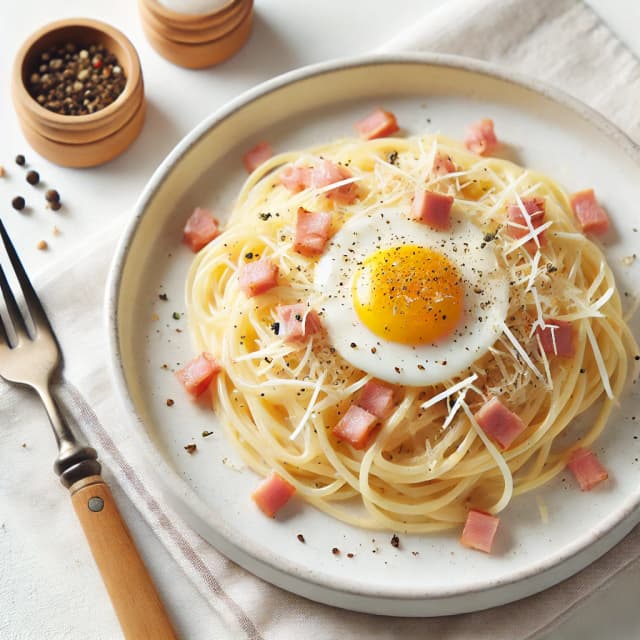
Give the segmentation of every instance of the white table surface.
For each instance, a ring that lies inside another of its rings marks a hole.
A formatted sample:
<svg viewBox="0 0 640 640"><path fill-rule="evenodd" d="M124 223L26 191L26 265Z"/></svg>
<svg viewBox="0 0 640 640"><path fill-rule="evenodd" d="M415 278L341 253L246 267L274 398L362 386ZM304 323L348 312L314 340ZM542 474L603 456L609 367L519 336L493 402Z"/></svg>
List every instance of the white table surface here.
<svg viewBox="0 0 640 640"><path fill-rule="evenodd" d="M142 33L133 0L48 0L20 0L0 3L0 163L9 173L0 183L1 214L31 273L47 269L53 262L73 253L105 220L128 214L145 182L168 151L200 120L237 94L274 75L305 64L369 51L411 24L415 17L447 0L325 0L310 3L293 0L256 0L256 28L247 46L231 61L207 71L189 71L172 66L151 50ZM101 18L126 32L141 56L149 108L144 132L129 152L105 166L87 171L59 168L32 153L19 131L11 105L9 85L11 61L22 40L39 26L51 20L73 16ZM12 451L0 451L0 584L0 639L34 638L118 638L122 636L67 496L49 469L55 455L43 414L42 424L25 426L25 432L14 435ZM118 502L182 638L229 638L217 614L186 579L127 498L116 490ZM640 568L630 568L615 577L610 584L569 615L551 635L553 639L594 638L634 639L640 637L640 612L636 604L640 586ZM41 490L48 503L55 503L60 520L50 528L65 527L65 542L49 535L38 517L37 505L27 504L18 512L7 508L9 491L14 491L10 472L12 465L26 465L20 441L32 435L39 446L29 446L33 483L29 496ZM588 0L612 29L640 57L640 5L630 0ZM59 214L44 210L42 196L28 186L12 160L17 153L24 153L46 182L60 190L65 206ZM18 192L34 203L28 214L15 214L8 203ZM73 615L80 621L68 634L61 634L61 619ZM51 244L48 252L35 249L40 238ZM74 606L79 590L82 594L83 607ZM62 233L55 238L52 233L54 223ZM359 29L351 27L357 17ZM64 547L70 538L74 546Z"/></svg>

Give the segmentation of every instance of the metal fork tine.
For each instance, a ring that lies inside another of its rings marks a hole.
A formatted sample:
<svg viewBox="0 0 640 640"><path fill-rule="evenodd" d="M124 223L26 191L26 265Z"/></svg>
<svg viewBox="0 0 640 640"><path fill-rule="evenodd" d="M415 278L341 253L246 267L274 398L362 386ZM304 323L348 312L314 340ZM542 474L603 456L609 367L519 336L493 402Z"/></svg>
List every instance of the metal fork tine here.
<svg viewBox="0 0 640 640"><path fill-rule="evenodd" d="M6 330L5 324L2 318L2 316L0 316L0 340L4 340L5 344L10 347L12 345L11 344L8 333ZM3 278L4 277L4 273L2 273ZM1 267L0 265L0 269L1 271Z"/></svg>
<svg viewBox="0 0 640 640"><path fill-rule="evenodd" d="M20 285L36 331L43 330L51 332L49 321L37 295L29 279L15 248L1 219L0 220L0 235L17 278ZM19 314L22 321L22 327L26 330L23 317L16 305ZM9 288L9 292L15 304L15 299ZM3 275L4 281L8 289L8 283Z"/></svg>
<svg viewBox="0 0 640 640"><path fill-rule="evenodd" d="M13 324L18 340L22 337L29 337L28 331L23 317L7 279L4 270L0 264L0 288L3 294L8 313ZM9 339L6 343L10 344Z"/></svg>

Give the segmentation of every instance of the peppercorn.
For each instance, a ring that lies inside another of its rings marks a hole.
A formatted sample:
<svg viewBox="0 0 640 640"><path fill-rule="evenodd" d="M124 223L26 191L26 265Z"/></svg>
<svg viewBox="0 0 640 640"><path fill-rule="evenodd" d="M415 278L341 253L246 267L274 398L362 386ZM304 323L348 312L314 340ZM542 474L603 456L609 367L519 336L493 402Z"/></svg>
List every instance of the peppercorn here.
<svg viewBox="0 0 640 640"><path fill-rule="evenodd" d="M26 202L25 204L25 199L21 196L16 196L12 201L12 205L14 209L20 211L24 209Z"/></svg>
<svg viewBox="0 0 640 640"><path fill-rule="evenodd" d="M24 166L26 162L25 157L24 155L20 154L16 156L15 159L16 164L20 166Z"/></svg>
<svg viewBox="0 0 640 640"><path fill-rule="evenodd" d="M87 115L103 109L117 99L126 86L126 78L115 56L101 44L91 45L78 51L78 47L71 42L64 45L55 45L40 55L28 77L27 87L30 94L40 105L49 110L62 115Z"/></svg>
<svg viewBox="0 0 640 640"><path fill-rule="evenodd" d="M50 189L46 191L45 196L46 201L50 203L55 202L59 202L60 200L60 196L57 190L53 189Z"/></svg>
<svg viewBox="0 0 640 640"><path fill-rule="evenodd" d="M33 170L31 170L26 174L26 179L28 183L35 186L39 183L40 179L39 173Z"/></svg>

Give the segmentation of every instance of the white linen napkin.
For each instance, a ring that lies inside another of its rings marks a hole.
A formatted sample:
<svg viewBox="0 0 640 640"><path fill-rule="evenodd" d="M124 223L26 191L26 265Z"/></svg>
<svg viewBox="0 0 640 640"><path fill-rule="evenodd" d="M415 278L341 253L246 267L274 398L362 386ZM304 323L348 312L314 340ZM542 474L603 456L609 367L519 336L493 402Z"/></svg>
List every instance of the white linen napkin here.
<svg viewBox="0 0 640 640"><path fill-rule="evenodd" d="M481 612L443 618L417 619L384 618L345 611L314 603L265 583L226 559L192 530L162 502L140 456L126 416L118 409L105 364L102 301L102 287L115 244L115 229L82 256L38 285L65 354L65 382L57 393L110 470L111 478L124 490L184 572L228 624L233 638L284 640L302 637L437 638L512 640L531 638L549 630L566 614L625 567L640 560L640 530L636 530L606 556L564 583L520 602ZM636 138L640 139L640 113L635 106L640 103L640 64L587 6L570 0L507 0L455 0L417 23L411 30L391 40L385 51L412 50L450 52L487 59L544 79L564 88L599 110ZM22 391L3 387L0 391L0 408L11 424L20 420L14 408Z"/></svg>

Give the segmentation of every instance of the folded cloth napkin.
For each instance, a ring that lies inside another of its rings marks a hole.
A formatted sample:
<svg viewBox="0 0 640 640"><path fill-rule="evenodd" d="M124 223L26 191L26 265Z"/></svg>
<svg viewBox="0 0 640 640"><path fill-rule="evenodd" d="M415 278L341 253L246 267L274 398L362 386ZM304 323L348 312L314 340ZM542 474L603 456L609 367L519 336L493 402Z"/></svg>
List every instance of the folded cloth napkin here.
<svg viewBox="0 0 640 640"><path fill-rule="evenodd" d="M126 417L118 409L105 367L101 288L119 229L113 229L96 246L39 287L66 355L65 382L57 389L59 397L109 467L110 474L131 499L178 564L227 623L232 638L284 640L308 636L321 638L348 637L388 638L525 639L543 634L589 595L630 564L640 562L640 531L636 530L608 554L576 576L544 592L516 603L477 613L430 619L387 619L337 609L311 602L259 580L221 555L191 529L163 503L138 451ZM456 53L490 60L552 82L571 92L606 115L633 136L640 140L640 112L634 108L640 101L640 64L587 6L571 0L458 0L450 2L383 47L385 51L416 50ZM13 408L17 391L4 389L0 396L0 410L15 423L19 420Z"/></svg>

